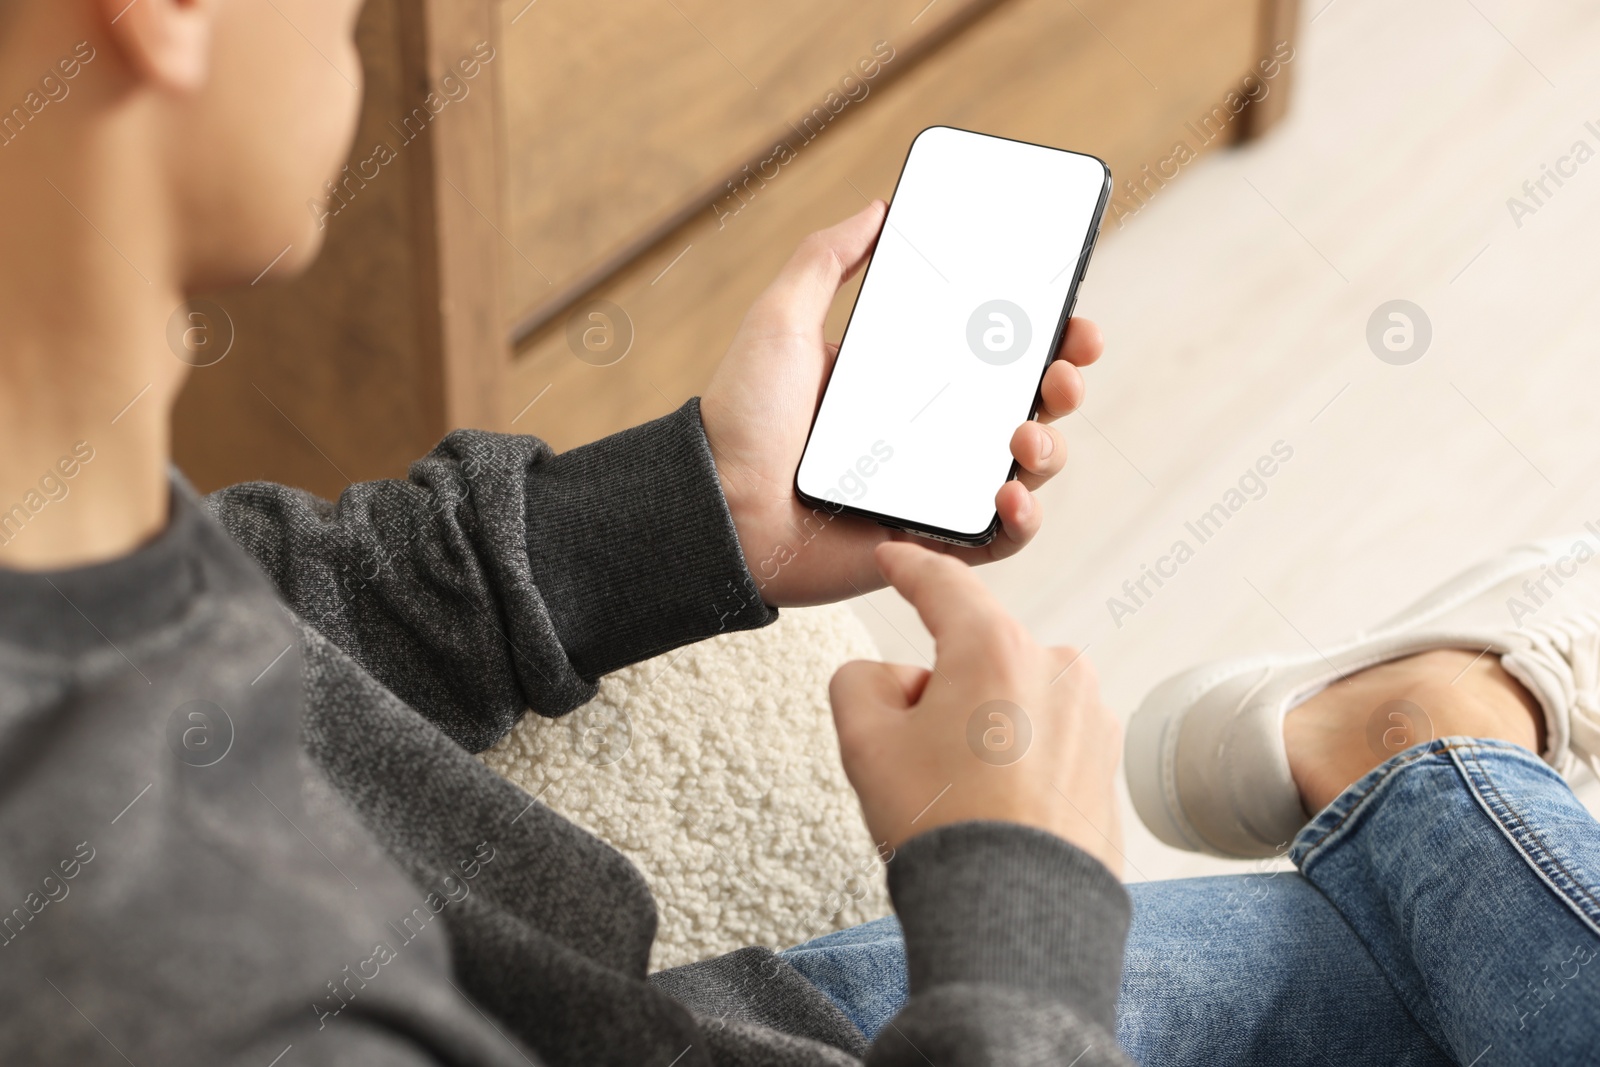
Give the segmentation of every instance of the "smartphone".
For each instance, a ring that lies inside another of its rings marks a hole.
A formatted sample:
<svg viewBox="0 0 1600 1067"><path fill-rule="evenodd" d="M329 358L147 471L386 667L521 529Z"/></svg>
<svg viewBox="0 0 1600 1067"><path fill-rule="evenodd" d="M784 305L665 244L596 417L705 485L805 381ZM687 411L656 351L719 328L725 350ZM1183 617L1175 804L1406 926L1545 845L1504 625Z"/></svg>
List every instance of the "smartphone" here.
<svg viewBox="0 0 1600 1067"><path fill-rule="evenodd" d="M1042 377L1059 346L1095 243L1111 187L1110 168L1095 156L937 125L920 132L909 149L877 244L851 314L796 475L796 494L811 506L856 515L927 538L966 545L985 545L999 530L995 494L1016 471L1008 446L1017 425L1036 414Z"/></svg>

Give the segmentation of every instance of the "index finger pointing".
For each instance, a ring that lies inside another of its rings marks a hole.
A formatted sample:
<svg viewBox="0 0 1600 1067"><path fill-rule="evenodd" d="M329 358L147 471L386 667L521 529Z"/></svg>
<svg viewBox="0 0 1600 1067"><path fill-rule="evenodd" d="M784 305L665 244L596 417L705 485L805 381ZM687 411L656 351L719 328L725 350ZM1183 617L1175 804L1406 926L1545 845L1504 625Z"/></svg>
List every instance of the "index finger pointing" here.
<svg viewBox="0 0 1600 1067"><path fill-rule="evenodd" d="M1005 616L1004 610L971 568L954 557L905 542L889 541L876 548L876 559L885 578L915 608L937 644L945 643L958 633L969 633Z"/></svg>

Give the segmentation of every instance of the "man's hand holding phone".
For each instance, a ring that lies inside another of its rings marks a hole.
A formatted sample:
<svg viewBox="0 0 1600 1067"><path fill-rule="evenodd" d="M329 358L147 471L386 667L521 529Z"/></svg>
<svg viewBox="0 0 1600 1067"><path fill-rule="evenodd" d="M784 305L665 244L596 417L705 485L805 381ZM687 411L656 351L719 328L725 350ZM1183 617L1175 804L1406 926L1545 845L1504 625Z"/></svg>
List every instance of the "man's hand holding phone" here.
<svg viewBox="0 0 1600 1067"><path fill-rule="evenodd" d="M776 279L750 309L701 401L703 422L748 567L760 585L762 600L775 606L828 603L883 586L884 582L872 550L885 541L906 540L910 536L849 515L834 516L818 531L814 507L802 503L795 494L795 473L838 347L824 340L824 322L838 289L865 264L884 223L886 204L877 200L849 219L805 239ZM1006 482L994 498L1002 530L992 543L978 547L936 546L975 564L1009 556L1027 544L1039 530L1043 514L1032 492L1064 468L1066 444L1051 422L1076 410L1084 398L1084 381L1078 369L1098 360L1104 346L1098 326L1075 317L1042 380L1039 418L1018 425L1009 446L1020 468L1018 478Z"/></svg>
<svg viewBox="0 0 1600 1067"><path fill-rule="evenodd" d="M817 509L796 496L795 473L839 348L824 341L825 318L840 287L864 266L884 225L887 205L877 200L854 216L807 238L747 315L701 402L702 419L745 558L766 602L777 606L831 602L890 583L915 606L937 643L933 669L865 662L849 663L834 676L830 692L845 768L875 839L891 848L934 827L973 820L999 820L1033 826L1065 838L1121 873L1120 830L1112 784L1121 749L1120 724L1100 700L1093 668L1072 649L1041 647L999 605L967 565L1012 555L1034 537L1043 518L1033 492L1065 467L1066 444L1051 422L1079 408L1085 392L1080 370L1100 357L1103 345L1099 328L1085 319L1072 319L1040 382L1039 415L1015 428L1009 443L1019 476L1002 484L994 500L1001 533L987 545L971 547L925 542L851 514L833 514L819 527ZM908 392L927 383L905 382Z"/></svg>
<svg viewBox="0 0 1600 1067"><path fill-rule="evenodd" d="M833 676L830 694L845 769L875 840L891 848L936 827L975 819L1020 823L1050 832L1084 849L1120 876L1121 840L1113 783L1122 745L1119 721L1101 701L1093 667L1073 649L1040 647L1021 624L1007 614L969 567L952 557L908 544L884 544L875 551L884 577L916 607L937 644L933 669L863 661L848 663Z"/></svg>

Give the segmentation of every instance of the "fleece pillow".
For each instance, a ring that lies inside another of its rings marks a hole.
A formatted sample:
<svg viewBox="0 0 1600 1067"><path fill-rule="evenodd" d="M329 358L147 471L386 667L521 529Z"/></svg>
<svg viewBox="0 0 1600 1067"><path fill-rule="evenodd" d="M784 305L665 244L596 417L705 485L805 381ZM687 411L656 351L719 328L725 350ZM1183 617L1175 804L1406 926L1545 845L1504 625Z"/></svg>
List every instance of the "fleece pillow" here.
<svg viewBox="0 0 1600 1067"><path fill-rule="evenodd" d="M529 715L483 759L489 767L623 852L642 870L658 902L661 923L650 966L658 970L756 944L778 949L889 913L882 867L842 770L826 692L831 674L847 660L879 658L873 640L850 608L841 606L785 610L774 625L760 630L723 635L614 673L601 681L596 699L561 720Z"/></svg>

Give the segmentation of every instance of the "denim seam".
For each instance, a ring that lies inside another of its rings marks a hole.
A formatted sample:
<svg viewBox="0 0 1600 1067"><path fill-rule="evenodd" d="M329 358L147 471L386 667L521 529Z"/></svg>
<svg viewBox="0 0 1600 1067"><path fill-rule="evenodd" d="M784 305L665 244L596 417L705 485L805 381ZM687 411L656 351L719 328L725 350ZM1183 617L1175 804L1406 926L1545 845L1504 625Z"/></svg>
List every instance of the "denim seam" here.
<svg viewBox="0 0 1600 1067"><path fill-rule="evenodd" d="M1463 750L1476 753L1487 747L1480 743L1443 743L1435 740L1424 750L1408 756L1401 756L1364 790L1347 798L1348 806L1336 822L1307 846L1299 861L1301 872L1329 901L1348 925L1349 919L1315 879L1309 869L1317 851L1346 824L1397 771L1419 763L1431 756ZM1426 1011L1421 1012L1380 963L1378 968L1388 977L1402 1009L1410 1016L1421 1034L1449 1059L1449 1040L1436 1022L1431 1026L1424 1022ZM1496 826L1507 833L1498 816L1488 809L1487 802L1475 786L1472 776L1453 756L1440 764L1454 766L1466 787ZM1512 845L1534 869L1537 878L1549 885L1549 877L1513 839ZM1575 911L1586 926L1592 926L1579 907L1552 884L1551 889ZM1357 931L1356 938L1371 956L1371 949Z"/></svg>
<svg viewBox="0 0 1600 1067"><path fill-rule="evenodd" d="M1300 864L1302 871L1311 858L1311 854L1315 851L1334 834L1340 830L1351 817L1365 805L1366 800L1391 778L1395 772L1412 765L1430 756L1467 746L1448 745L1430 749L1407 759L1402 759L1391 766L1365 790L1349 798L1349 805L1339 820L1314 841L1307 845Z"/></svg>
<svg viewBox="0 0 1600 1067"><path fill-rule="evenodd" d="M1468 756L1463 758L1472 764L1471 770L1460 760L1455 760L1479 804L1508 841L1550 889L1569 904L1591 931L1600 936L1596 921L1600 913L1600 901L1558 858L1528 821L1504 796L1481 761L1474 756ZM1575 891L1564 890L1553 875L1551 868L1568 882ZM1493 797L1492 804L1479 788L1479 781ZM1505 816L1494 810L1495 805L1504 810Z"/></svg>

